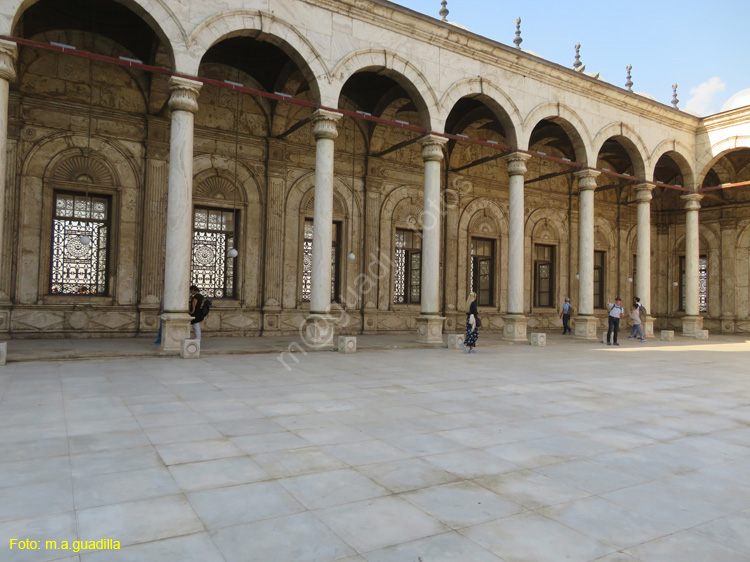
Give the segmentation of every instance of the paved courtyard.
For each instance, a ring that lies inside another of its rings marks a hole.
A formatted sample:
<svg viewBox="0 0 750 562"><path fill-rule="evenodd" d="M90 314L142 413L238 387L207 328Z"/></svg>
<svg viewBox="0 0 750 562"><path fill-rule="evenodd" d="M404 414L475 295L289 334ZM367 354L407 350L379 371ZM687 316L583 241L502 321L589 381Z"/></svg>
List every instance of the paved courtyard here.
<svg viewBox="0 0 750 562"><path fill-rule="evenodd" d="M0 368L0 557L3 561L162 562L325 562L337 560L352 562L577 562L729 562L750 560L750 345L738 338L639 344L626 339L621 348L572 343L558 336L547 347L487 346L474 356L447 349L377 350L348 355L325 352L303 354L285 370L274 354L214 356L192 361L157 358L12 363ZM119 540L121 550L75 552L46 548L44 541ZM11 538L39 540L37 550L9 548Z"/></svg>

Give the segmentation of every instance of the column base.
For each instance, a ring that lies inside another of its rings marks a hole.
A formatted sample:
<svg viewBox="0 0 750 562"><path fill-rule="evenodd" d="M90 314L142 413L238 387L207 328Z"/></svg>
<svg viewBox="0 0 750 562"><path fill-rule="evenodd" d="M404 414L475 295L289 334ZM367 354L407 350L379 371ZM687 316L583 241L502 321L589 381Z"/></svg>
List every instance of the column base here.
<svg viewBox="0 0 750 562"><path fill-rule="evenodd" d="M703 318L696 316L687 316L682 318L682 335L689 337L696 337L696 331L702 329L703 325Z"/></svg>
<svg viewBox="0 0 750 562"><path fill-rule="evenodd" d="M306 345L311 348L319 350L324 349L334 349L335 318L328 314L318 314L314 313L305 318L304 334L301 334Z"/></svg>
<svg viewBox="0 0 750 562"><path fill-rule="evenodd" d="M443 324L445 317L434 315L421 315L416 318L417 326L417 341L421 343L432 344L444 344L442 335L443 329Z"/></svg>
<svg viewBox="0 0 750 562"><path fill-rule="evenodd" d="M527 343L527 318L521 314L510 314L503 317L504 322L503 333L503 340L507 341Z"/></svg>
<svg viewBox="0 0 750 562"><path fill-rule="evenodd" d="M179 355L182 347L182 342L190 337L190 324L192 317L186 313L165 313L161 314L162 326L162 336L160 350L161 354L170 354Z"/></svg>
<svg viewBox="0 0 750 562"><path fill-rule="evenodd" d="M644 337L649 338L654 338L654 332L655 318L650 317L641 323L641 328L643 332Z"/></svg>
<svg viewBox="0 0 750 562"><path fill-rule="evenodd" d="M574 330L574 338L579 340L590 341L598 341L597 331L599 320L593 316L578 316L572 319Z"/></svg>

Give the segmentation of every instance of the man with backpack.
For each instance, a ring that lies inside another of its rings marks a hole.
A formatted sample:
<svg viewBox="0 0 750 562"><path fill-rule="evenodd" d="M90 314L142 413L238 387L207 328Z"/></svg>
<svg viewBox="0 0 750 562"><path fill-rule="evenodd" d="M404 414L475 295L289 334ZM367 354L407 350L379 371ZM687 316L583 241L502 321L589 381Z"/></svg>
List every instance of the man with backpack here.
<svg viewBox="0 0 750 562"><path fill-rule="evenodd" d="M208 314L211 305L211 301L207 300L200 292L199 288L195 285L191 285L190 290L189 314L194 318L191 322L195 332L195 339L201 340L201 323Z"/></svg>

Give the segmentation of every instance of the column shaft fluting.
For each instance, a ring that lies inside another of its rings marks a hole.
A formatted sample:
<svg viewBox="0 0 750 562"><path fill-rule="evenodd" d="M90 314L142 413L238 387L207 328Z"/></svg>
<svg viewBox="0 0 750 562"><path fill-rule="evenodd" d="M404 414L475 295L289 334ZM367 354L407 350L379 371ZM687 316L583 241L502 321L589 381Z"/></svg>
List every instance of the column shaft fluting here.
<svg viewBox="0 0 750 562"><path fill-rule="evenodd" d="M326 314L330 313L331 297L331 276L332 258L331 254L333 221L334 140L338 137L337 124L342 115L324 110L317 110L313 116L314 135L316 140L316 155L314 209L314 220L311 291L310 310L311 314Z"/></svg>
<svg viewBox="0 0 750 562"><path fill-rule="evenodd" d="M425 167L424 172L424 202L422 252L421 309L422 315L439 315L440 249L441 205L440 200L441 163L443 156L442 147L447 139L431 135L426 137L420 142L423 148L422 155Z"/></svg>
<svg viewBox="0 0 750 562"><path fill-rule="evenodd" d="M169 102L171 112L170 154L168 183L165 272L164 309L168 313L186 313L188 309L192 237L192 196L194 113L198 110L197 99L202 83L181 78L172 77L170 81L171 96Z"/></svg>
<svg viewBox="0 0 750 562"><path fill-rule="evenodd" d="M531 156L521 153L513 153L503 158L508 162L509 185L509 224L508 247L508 314L522 315L524 311L524 240L525 234L524 230L525 216L524 189L524 179L527 169L525 163Z"/></svg>
<svg viewBox="0 0 750 562"><path fill-rule="evenodd" d="M647 312L651 313L651 235L650 203L653 189L650 185L641 185L636 187L637 213L637 248L636 271L636 284L637 294L632 296L640 298L640 302Z"/></svg>

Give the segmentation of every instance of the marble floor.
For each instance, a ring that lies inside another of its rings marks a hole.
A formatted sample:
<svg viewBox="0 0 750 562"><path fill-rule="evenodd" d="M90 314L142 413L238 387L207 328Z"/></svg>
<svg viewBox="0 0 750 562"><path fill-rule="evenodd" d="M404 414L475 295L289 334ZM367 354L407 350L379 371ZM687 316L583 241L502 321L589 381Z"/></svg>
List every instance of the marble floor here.
<svg viewBox="0 0 750 562"><path fill-rule="evenodd" d="M750 343L743 340L624 343L618 348L555 339L549 347L513 346L480 347L476 355L448 349L377 350L348 355L326 352L300 354L287 371L274 354L213 356L195 360L152 358L11 363L0 368L0 555L2 561L131 562L444 562L586 562L748 562L750 550ZM121 550L53 550L44 541L107 540L120 541ZM10 540L38 540L38 549L10 549Z"/></svg>

